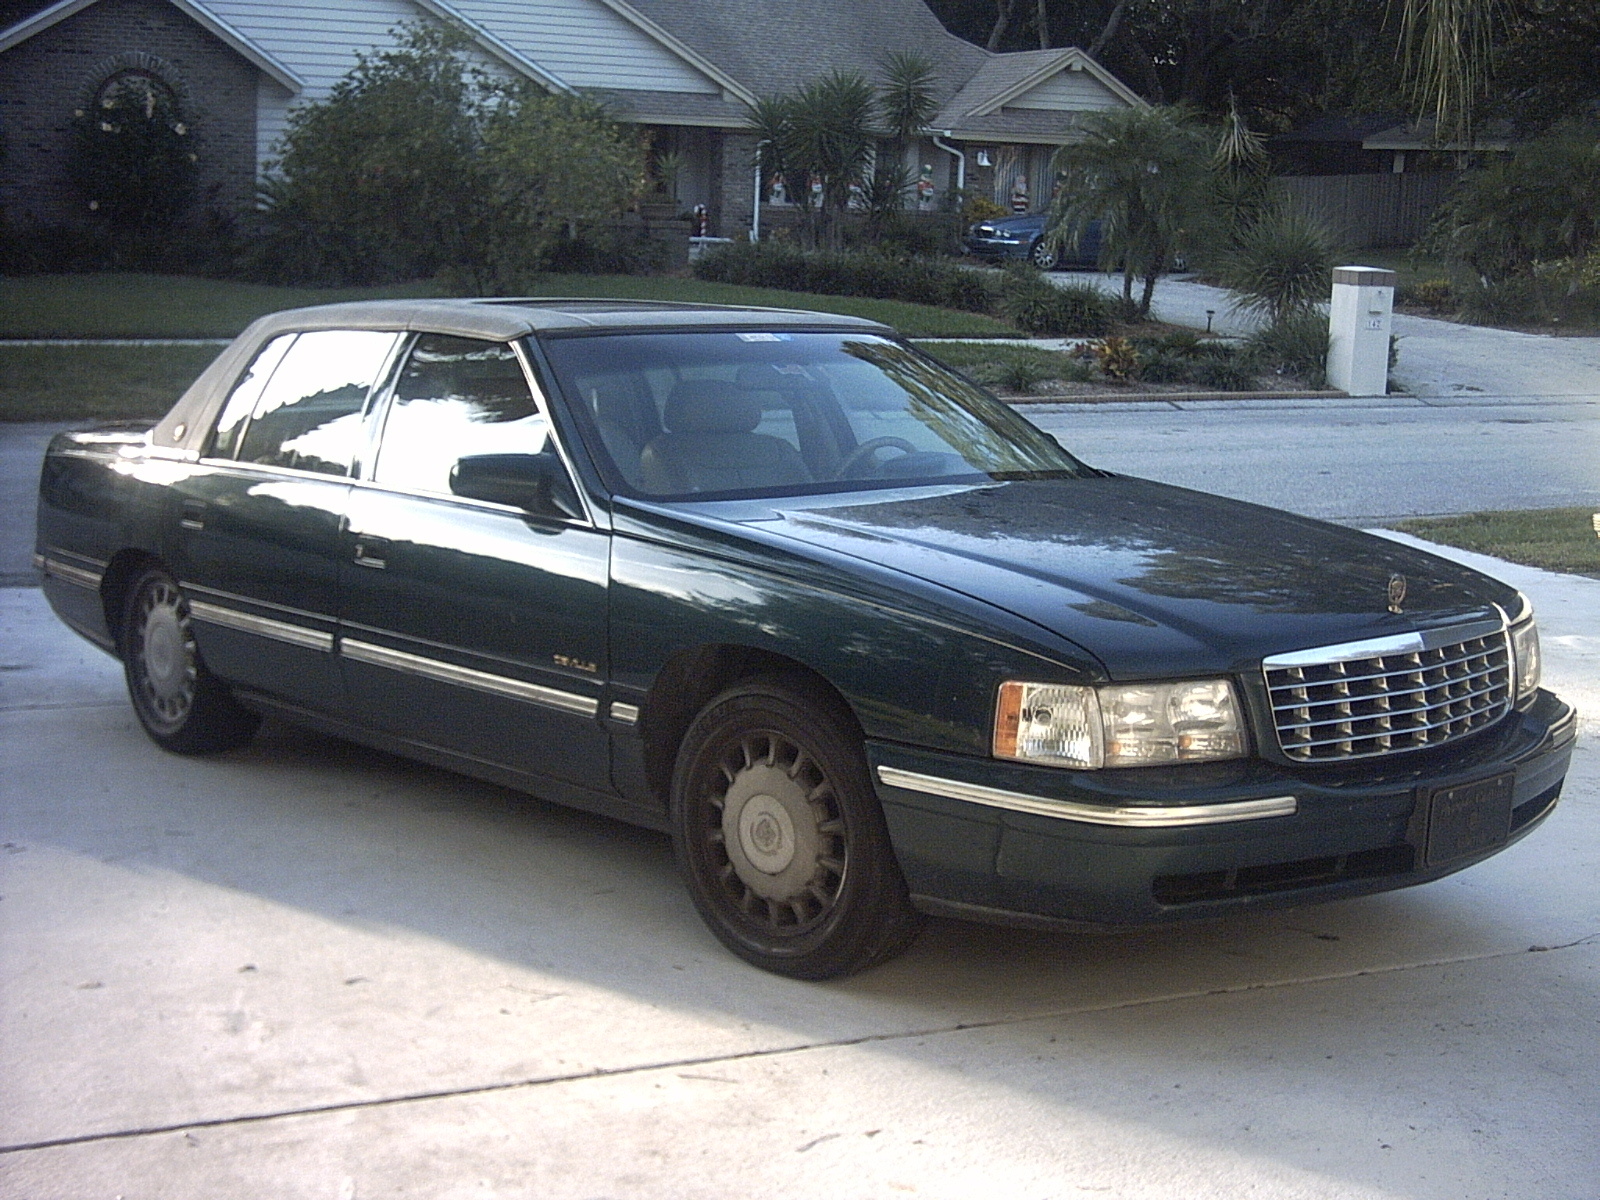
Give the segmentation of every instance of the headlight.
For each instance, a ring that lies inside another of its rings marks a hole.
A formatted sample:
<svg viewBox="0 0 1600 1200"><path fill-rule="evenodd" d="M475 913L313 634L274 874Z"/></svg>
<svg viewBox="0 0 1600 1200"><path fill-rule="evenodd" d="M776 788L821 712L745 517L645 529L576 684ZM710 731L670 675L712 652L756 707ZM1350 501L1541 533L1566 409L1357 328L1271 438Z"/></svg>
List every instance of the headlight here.
<svg viewBox="0 0 1600 1200"><path fill-rule="evenodd" d="M997 757L1084 769L1232 759L1245 754L1245 740L1233 687L1226 679L1088 687L1007 681L999 689L992 748Z"/></svg>
<svg viewBox="0 0 1600 1200"><path fill-rule="evenodd" d="M1541 672L1539 639L1535 621L1531 617L1511 629L1510 635L1512 650L1516 702L1520 702L1532 695L1539 685Z"/></svg>

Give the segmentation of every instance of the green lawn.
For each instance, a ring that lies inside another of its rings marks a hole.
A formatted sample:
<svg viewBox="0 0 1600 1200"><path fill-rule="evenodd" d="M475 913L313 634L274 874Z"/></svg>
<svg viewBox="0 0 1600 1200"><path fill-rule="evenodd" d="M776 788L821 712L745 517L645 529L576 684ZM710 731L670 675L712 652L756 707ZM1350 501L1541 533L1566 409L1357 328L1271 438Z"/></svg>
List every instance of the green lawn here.
<svg viewBox="0 0 1600 1200"><path fill-rule="evenodd" d="M193 278L124 273L89 275L43 275L0 279L0 338L112 338L231 337L257 316L284 308L345 300L442 295L436 284L418 283L377 288L314 289L281 287ZM910 337L1012 336L1014 329L985 316L909 303L808 294L665 277L548 275L539 280L538 295L678 300L794 308L862 316L889 324Z"/></svg>
<svg viewBox="0 0 1600 1200"><path fill-rule="evenodd" d="M1600 577L1600 540L1594 528L1595 509L1588 507L1486 512L1458 516L1414 519L1398 523L1395 528L1424 539L1552 571Z"/></svg>
<svg viewBox="0 0 1600 1200"><path fill-rule="evenodd" d="M156 418L163 414L218 353L220 346L171 346L159 347L100 346L62 347L0 346L0 421L67 421L71 420Z"/></svg>

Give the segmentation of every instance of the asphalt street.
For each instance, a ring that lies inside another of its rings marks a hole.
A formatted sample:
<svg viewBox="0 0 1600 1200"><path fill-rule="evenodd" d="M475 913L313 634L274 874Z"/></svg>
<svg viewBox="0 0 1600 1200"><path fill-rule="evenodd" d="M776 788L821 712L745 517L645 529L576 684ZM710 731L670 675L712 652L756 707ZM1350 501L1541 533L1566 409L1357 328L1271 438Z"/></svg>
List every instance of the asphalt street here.
<svg viewBox="0 0 1600 1200"><path fill-rule="evenodd" d="M1505 398L1198 401L1178 404L1028 405L1020 410L1092 465L1231 496L1348 524L1368 525L1412 515L1600 504L1600 400L1600 396L1537 399Z"/></svg>

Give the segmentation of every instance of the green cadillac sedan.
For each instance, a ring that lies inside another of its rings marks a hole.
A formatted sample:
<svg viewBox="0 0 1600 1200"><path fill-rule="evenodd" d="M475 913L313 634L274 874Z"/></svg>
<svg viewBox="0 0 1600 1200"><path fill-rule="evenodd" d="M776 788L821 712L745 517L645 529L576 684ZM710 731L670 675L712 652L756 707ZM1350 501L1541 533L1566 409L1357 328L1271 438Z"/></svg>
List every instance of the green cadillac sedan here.
<svg viewBox="0 0 1600 1200"><path fill-rule="evenodd" d="M1471 865L1531 832L1556 805L1575 740L1574 712L1542 688L1532 607L1516 589L1444 560L1342 527L1092 468L973 384L872 322L820 314L617 300L386 301L296 310L258 320L224 351L160 423L60 435L43 464L35 561L59 618L124 663L133 710L155 743L180 755L220 751L250 739L263 713L672 834L685 884L709 927L733 953L779 974L819 980L864 969L904 949L927 914L1036 925L1135 925L1316 901L1423 883Z"/></svg>

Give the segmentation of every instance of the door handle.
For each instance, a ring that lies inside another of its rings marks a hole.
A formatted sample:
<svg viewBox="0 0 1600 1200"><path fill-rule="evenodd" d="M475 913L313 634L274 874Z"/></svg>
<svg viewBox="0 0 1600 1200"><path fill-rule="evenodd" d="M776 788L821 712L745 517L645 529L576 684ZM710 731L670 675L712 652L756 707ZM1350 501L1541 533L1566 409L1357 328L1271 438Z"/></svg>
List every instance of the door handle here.
<svg viewBox="0 0 1600 1200"><path fill-rule="evenodd" d="M374 569L386 569L387 543L380 539L362 538L355 543L353 560L356 565Z"/></svg>
<svg viewBox="0 0 1600 1200"><path fill-rule="evenodd" d="M205 517L207 506L204 501L192 499L185 499L182 503L179 527L188 530L202 530L205 526Z"/></svg>

